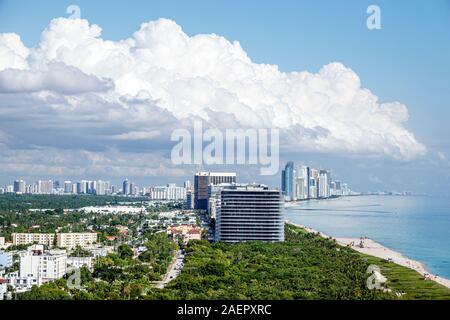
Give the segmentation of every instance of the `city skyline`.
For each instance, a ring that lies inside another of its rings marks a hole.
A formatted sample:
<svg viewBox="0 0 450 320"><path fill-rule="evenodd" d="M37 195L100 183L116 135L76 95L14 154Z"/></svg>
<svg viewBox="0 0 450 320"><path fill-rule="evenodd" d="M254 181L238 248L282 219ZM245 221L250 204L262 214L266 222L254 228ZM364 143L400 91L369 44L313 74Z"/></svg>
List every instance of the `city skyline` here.
<svg viewBox="0 0 450 320"><path fill-rule="evenodd" d="M286 161L304 162L319 168L333 168L339 180L342 176L357 191L406 190L418 193L448 195L450 184L450 133L447 125L449 93L444 84L449 83L450 66L447 57L450 52L448 22L450 7L444 0L431 4L379 1L382 18L381 30L369 30L366 25L368 1L340 4L325 0L314 6L305 2L286 1L275 9L269 3L257 4L261 11L254 12L255 3L249 1L236 10L228 3L219 1L214 8L203 1L194 4L154 2L135 6L78 1L80 18L66 11L71 2L62 0L57 6L47 0L32 10L24 2L4 0L0 2L0 109L3 115L0 119L0 186L19 177L29 180L44 176L55 180L68 175L78 180L86 176L113 181L126 176L140 184L149 181L159 184L169 179L180 184L193 171L235 171L246 181L256 181L273 186L278 185L282 166ZM170 159L172 131L180 128L191 130L195 120L203 120L205 129L251 128L256 129L276 128L280 130L280 171L272 176L258 176L258 166L226 165L174 165ZM433 50L434 42L442 44L440 50Z"/></svg>

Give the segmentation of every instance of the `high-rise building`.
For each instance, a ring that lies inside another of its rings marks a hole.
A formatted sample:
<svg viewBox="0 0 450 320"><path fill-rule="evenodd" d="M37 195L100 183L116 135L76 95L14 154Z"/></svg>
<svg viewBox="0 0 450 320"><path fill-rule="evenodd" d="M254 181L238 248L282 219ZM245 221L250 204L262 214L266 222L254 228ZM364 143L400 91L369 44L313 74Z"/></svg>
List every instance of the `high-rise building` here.
<svg viewBox="0 0 450 320"><path fill-rule="evenodd" d="M215 241L234 242L257 240L271 242L284 241L284 223L282 215L283 198L282 193L278 190L272 190L265 186L261 185L234 185L223 186L216 194L216 218Z"/></svg>
<svg viewBox="0 0 450 320"><path fill-rule="evenodd" d="M195 209L207 210L208 206L209 198L208 186L211 184L217 185L215 184L227 183L231 184L236 183L236 173L224 172L199 172L195 174L194 181L194 205Z"/></svg>
<svg viewBox="0 0 450 320"><path fill-rule="evenodd" d="M122 194L123 193L125 195L129 195L131 192L130 183L128 179L125 179L123 182Z"/></svg>
<svg viewBox="0 0 450 320"><path fill-rule="evenodd" d="M186 198L186 189L183 187L179 187L175 185L177 184L169 184L165 186L161 186L151 187L149 189L149 195L152 200L165 200L174 201L185 200Z"/></svg>
<svg viewBox="0 0 450 320"><path fill-rule="evenodd" d="M107 185L105 181L100 180L96 182L96 186L95 193L97 195L106 195L107 193Z"/></svg>
<svg viewBox="0 0 450 320"><path fill-rule="evenodd" d="M309 197L309 189L310 171L310 167L306 166L300 166L297 171L296 186L296 198L299 199L308 199Z"/></svg>
<svg viewBox="0 0 450 320"><path fill-rule="evenodd" d="M193 209L194 207L194 195L192 191L186 191L186 208L189 209Z"/></svg>
<svg viewBox="0 0 450 320"><path fill-rule="evenodd" d="M319 183L318 184L318 197L321 198L328 198L330 195L330 190L328 182L328 172L325 170L321 170L321 171L318 178Z"/></svg>
<svg viewBox="0 0 450 320"><path fill-rule="evenodd" d="M17 180L15 181L14 182L14 190L12 190L16 193L24 194L26 191L26 185L24 180Z"/></svg>
<svg viewBox="0 0 450 320"><path fill-rule="evenodd" d="M53 191L53 181L51 180L46 180L44 181L40 180L37 182L38 192L36 193L43 194L51 194Z"/></svg>
<svg viewBox="0 0 450 320"><path fill-rule="evenodd" d="M73 193L73 185L71 181L64 181L64 193L69 194Z"/></svg>
<svg viewBox="0 0 450 320"><path fill-rule="evenodd" d="M77 183L77 193L80 194L88 194L90 186L90 185L89 181L85 180L83 180L78 182Z"/></svg>
<svg viewBox="0 0 450 320"><path fill-rule="evenodd" d="M282 173L282 190L285 197L288 201L296 200L295 195L296 185L295 187L296 181L296 171L294 167L294 162L290 161L286 164L285 168Z"/></svg>

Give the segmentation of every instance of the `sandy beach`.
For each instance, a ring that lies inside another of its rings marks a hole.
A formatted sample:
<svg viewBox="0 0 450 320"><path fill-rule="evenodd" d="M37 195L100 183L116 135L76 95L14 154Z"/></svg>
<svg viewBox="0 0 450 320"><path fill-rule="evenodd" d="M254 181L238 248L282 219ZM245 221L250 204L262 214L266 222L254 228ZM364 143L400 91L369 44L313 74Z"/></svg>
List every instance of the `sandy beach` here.
<svg viewBox="0 0 450 320"><path fill-rule="evenodd" d="M427 271L425 267L419 262L411 259L374 241L368 238L336 238L325 234L321 232L305 226L286 220L286 222L301 228L311 233L315 233L325 238L330 238L335 239L337 243L343 246L348 246L357 251L365 254L392 261L397 264L414 270L433 281L450 288L450 280L434 275Z"/></svg>

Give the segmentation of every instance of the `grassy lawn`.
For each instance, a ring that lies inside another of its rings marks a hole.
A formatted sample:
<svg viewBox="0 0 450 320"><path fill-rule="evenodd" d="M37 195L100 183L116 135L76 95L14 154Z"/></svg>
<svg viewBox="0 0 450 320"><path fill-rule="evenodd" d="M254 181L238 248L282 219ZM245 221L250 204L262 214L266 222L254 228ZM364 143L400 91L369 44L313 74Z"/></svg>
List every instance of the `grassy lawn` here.
<svg viewBox="0 0 450 320"><path fill-rule="evenodd" d="M421 274L411 269L380 258L363 254L353 250L367 263L379 266L383 275L388 279L386 286L394 292L402 294L400 299L415 300L450 300L450 289L434 281L424 279ZM300 228L293 226L288 226L300 234L307 235L306 231Z"/></svg>
<svg viewBox="0 0 450 320"><path fill-rule="evenodd" d="M413 270L382 259L361 254L362 258L366 260L371 264L374 264L379 266L383 275L388 279L387 286L395 292L404 293L402 296L403 299L450 299L450 289L435 282L430 280L424 280L422 276L417 272Z"/></svg>

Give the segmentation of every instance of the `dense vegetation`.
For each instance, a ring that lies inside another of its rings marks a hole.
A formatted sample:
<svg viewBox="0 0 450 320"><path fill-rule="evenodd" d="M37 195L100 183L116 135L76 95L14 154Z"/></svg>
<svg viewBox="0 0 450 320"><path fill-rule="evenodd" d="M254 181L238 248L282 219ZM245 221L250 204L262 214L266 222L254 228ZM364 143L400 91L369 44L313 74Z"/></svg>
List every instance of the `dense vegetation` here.
<svg viewBox="0 0 450 320"><path fill-rule="evenodd" d="M155 235L146 245L149 250L136 259L130 258L131 252L126 248L120 248L117 253L100 260L92 274L86 269L82 270L83 290L67 290L66 281L59 281L36 288L27 293L20 295L20 299L263 299L440 299L450 299L450 290L432 281L425 281L416 271L376 258L366 256L346 247L339 246L334 242L306 232L300 228L286 225L286 243L269 243L251 242L235 244L211 243L204 241L191 241L187 247L187 256L182 274L163 289L155 289L151 282L160 278L175 250L174 243L163 234ZM366 271L370 264L375 264L381 267L382 273L388 278L387 287L392 291L369 290L366 285L368 275Z"/></svg>
<svg viewBox="0 0 450 320"><path fill-rule="evenodd" d="M211 244L205 241L195 242L188 246L186 263L182 274L172 282L168 286L162 293L163 297L175 299L375 299L396 298L391 294L376 290L369 290L366 286L368 264L354 251L348 248L343 248L331 241L304 232L300 229L286 226L286 243L268 243L252 242L233 244L215 243Z"/></svg>
<svg viewBox="0 0 450 320"><path fill-rule="evenodd" d="M155 281L159 281L165 273L174 255L176 248L176 244L168 238L166 234L160 233L155 235L145 243L147 250L152 254L145 254L147 251L136 258L132 249L127 245L123 244L118 247L117 253L111 254L98 260L92 273L85 266L81 270L81 289L69 289L67 285L67 280L63 279L37 287L33 287L31 291L19 294L17 294L17 299L26 300L82 299L83 300L102 300L139 299L147 294L151 294ZM71 277L71 273L65 277Z"/></svg>
<svg viewBox="0 0 450 320"><path fill-rule="evenodd" d="M140 197L133 198L129 197L111 196L74 195L30 195L26 194L22 195L18 194L0 194L0 211L6 211L13 210L23 212L29 209L48 209L52 210L57 209L57 210L66 209L75 209L90 206L100 206L109 204L130 203L138 203L144 201L148 201L148 198Z"/></svg>
<svg viewBox="0 0 450 320"><path fill-rule="evenodd" d="M21 233L21 232L42 233L69 232L85 232L89 230L99 232L99 241L104 241L106 236L118 236L119 232L116 226L121 225L127 226L131 231L130 237L135 239L137 228L144 219L151 218L158 219L157 213L181 208L181 204L173 203L160 203L144 208L151 215L135 214L124 214L120 215L87 213L77 210L63 211L68 208L75 209L87 206L113 204L125 202L129 205L143 206L140 201L144 198L132 198L109 196L69 195L65 196L51 195L23 195L5 194L0 196L0 235L10 241L12 232ZM33 211L29 209L46 209L43 211Z"/></svg>

